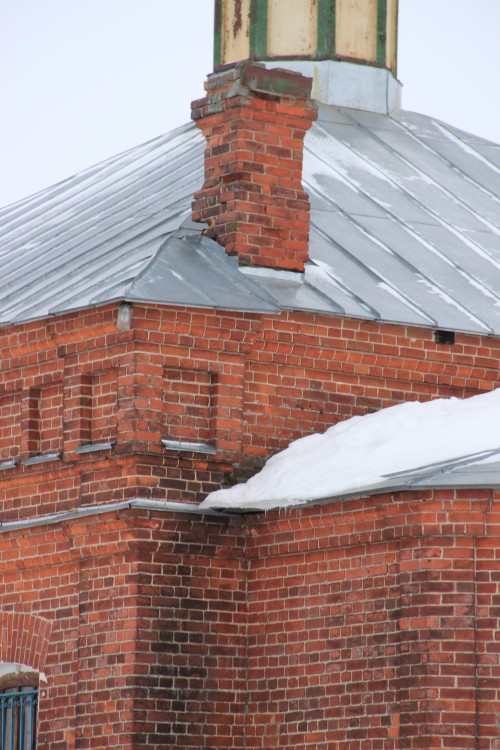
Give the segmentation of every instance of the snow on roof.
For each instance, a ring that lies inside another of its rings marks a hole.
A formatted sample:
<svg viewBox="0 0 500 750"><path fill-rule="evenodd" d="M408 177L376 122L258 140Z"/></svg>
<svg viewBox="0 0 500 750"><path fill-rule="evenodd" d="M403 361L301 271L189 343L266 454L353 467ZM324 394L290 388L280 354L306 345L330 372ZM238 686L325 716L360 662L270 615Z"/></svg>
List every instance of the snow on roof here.
<svg viewBox="0 0 500 750"><path fill-rule="evenodd" d="M445 470L499 459L500 449L500 389L491 392L466 399L439 399L423 403L413 402L393 406L371 414L346 420L331 427L322 434L313 434L292 442L288 448L269 459L261 471L245 483L211 493L202 504L202 508L260 510L304 504L309 502L349 495L361 495L409 488L415 479L424 477L426 487L451 486L435 476ZM479 482L470 478L459 486L476 486Z"/></svg>

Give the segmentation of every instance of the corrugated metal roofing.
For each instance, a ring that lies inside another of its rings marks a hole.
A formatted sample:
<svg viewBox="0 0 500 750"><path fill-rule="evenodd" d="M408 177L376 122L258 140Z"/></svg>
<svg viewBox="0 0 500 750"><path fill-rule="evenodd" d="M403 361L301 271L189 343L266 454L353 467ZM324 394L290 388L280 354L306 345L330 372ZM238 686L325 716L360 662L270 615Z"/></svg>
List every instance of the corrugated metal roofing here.
<svg viewBox="0 0 500 750"><path fill-rule="evenodd" d="M250 272L240 267L213 242L201 237L201 228L189 220L192 193L202 185L204 140L200 132L191 124L113 158L55 186L0 211L0 323L20 322L120 299L265 312L282 308L317 311L375 320L497 335L500 331L500 147L425 116L400 111L390 116L320 105L319 119L305 138L304 184L312 199L311 260L303 275L270 271Z"/></svg>

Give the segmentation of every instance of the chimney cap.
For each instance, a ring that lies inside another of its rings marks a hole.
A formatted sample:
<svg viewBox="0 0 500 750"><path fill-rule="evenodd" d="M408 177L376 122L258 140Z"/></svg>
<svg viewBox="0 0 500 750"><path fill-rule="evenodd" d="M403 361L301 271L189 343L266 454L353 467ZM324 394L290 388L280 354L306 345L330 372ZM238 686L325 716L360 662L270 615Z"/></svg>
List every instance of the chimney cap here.
<svg viewBox="0 0 500 750"><path fill-rule="evenodd" d="M221 87L221 81L234 82L232 89L233 95L244 95L250 92L289 98L309 99L312 87L312 78L305 75L301 72L275 66L268 68L262 63L245 60L226 65L209 75L205 84L206 93Z"/></svg>

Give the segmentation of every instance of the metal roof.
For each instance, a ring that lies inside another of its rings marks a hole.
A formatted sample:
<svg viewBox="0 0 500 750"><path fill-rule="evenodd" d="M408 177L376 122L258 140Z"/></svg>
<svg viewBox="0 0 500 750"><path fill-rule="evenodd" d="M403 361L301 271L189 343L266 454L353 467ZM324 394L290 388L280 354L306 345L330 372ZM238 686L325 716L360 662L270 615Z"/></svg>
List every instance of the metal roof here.
<svg viewBox="0 0 500 750"><path fill-rule="evenodd" d="M460 456L448 461L443 461L399 472L385 476L383 480L374 484L359 488L355 492L320 498L302 504L315 504L354 497L369 496L408 491L450 489L455 490L475 488L496 490L500 488L500 446L496 449Z"/></svg>
<svg viewBox="0 0 500 750"><path fill-rule="evenodd" d="M289 309L317 311L360 318L495 335L500 335L500 146L462 132L429 117L402 111L387 116L320 104L318 121L307 135L304 160L304 184L311 197L310 261L303 274L240 267L215 242L201 237L202 227L189 221L192 193L202 185L204 138L192 123L111 159L31 197L0 210L0 324L19 322L119 300L267 312Z"/></svg>

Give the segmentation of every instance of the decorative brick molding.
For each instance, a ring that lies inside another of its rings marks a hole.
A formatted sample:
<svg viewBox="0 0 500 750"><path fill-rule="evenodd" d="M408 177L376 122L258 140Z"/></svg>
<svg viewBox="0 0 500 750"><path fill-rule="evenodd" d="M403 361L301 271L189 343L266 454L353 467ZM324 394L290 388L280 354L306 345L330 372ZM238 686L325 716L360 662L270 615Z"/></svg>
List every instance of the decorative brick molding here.
<svg viewBox="0 0 500 750"><path fill-rule="evenodd" d="M237 254L241 264L264 266L301 271L308 256L310 213L308 196L302 187L303 138L318 114L310 98L312 80L301 75L282 70L267 70L259 64L238 63L227 70L210 75L206 84L207 98L193 102L191 115L207 139L205 158L205 180L202 190L196 193L193 205L193 220L209 223L208 235L217 239L225 248L228 254Z"/></svg>
<svg viewBox="0 0 500 750"><path fill-rule="evenodd" d="M500 339L457 334L455 345L445 347L435 342L432 331L290 311L277 315L251 315L243 312L165 308L137 304L134 308L134 329L120 334L103 323L104 311L62 317L37 324L37 352L26 351L18 344L19 326L0 331L0 348L3 376L0 385L0 503L3 522L137 497L196 502L226 482L242 481L261 467L266 458L302 435L322 431L338 421L406 401L455 396L464 397L495 388L499 382ZM165 438L203 444L207 437L215 453L203 455L162 445ZM170 389L174 389L185 409L178 416ZM206 391L210 381L209 400L192 386L195 381ZM117 305L108 307L106 320L115 321ZM40 445L47 452L42 463L35 463ZM61 418L64 435L63 446L59 436ZM101 421L94 429L93 416Z"/></svg>
<svg viewBox="0 0 500 750"><path fill-rule="evenodd" d="M63 442L63 385L62 381L47 382L43 386L26 388L23 394L22 406L23 410L21 423L22 429L21 455L25 458L42 454L56 453L62 450Z"/></svg>
<svg viewBox="0 0 500 750"><path fill-rule="evenodd" d="M0 662L24 665L38 672L42 672L46 661L52 624L50 621L41 617L25 613L7 612L0 610Z"/></svg>
<svg viewBox="0 0 500 750"><path fill-rule="evenodd" d="M3 462L11 460L18 459L21 451L22 433L21 423L22 405L22 393L19 391L4 391L0 396L0 461Z"/></svg>

